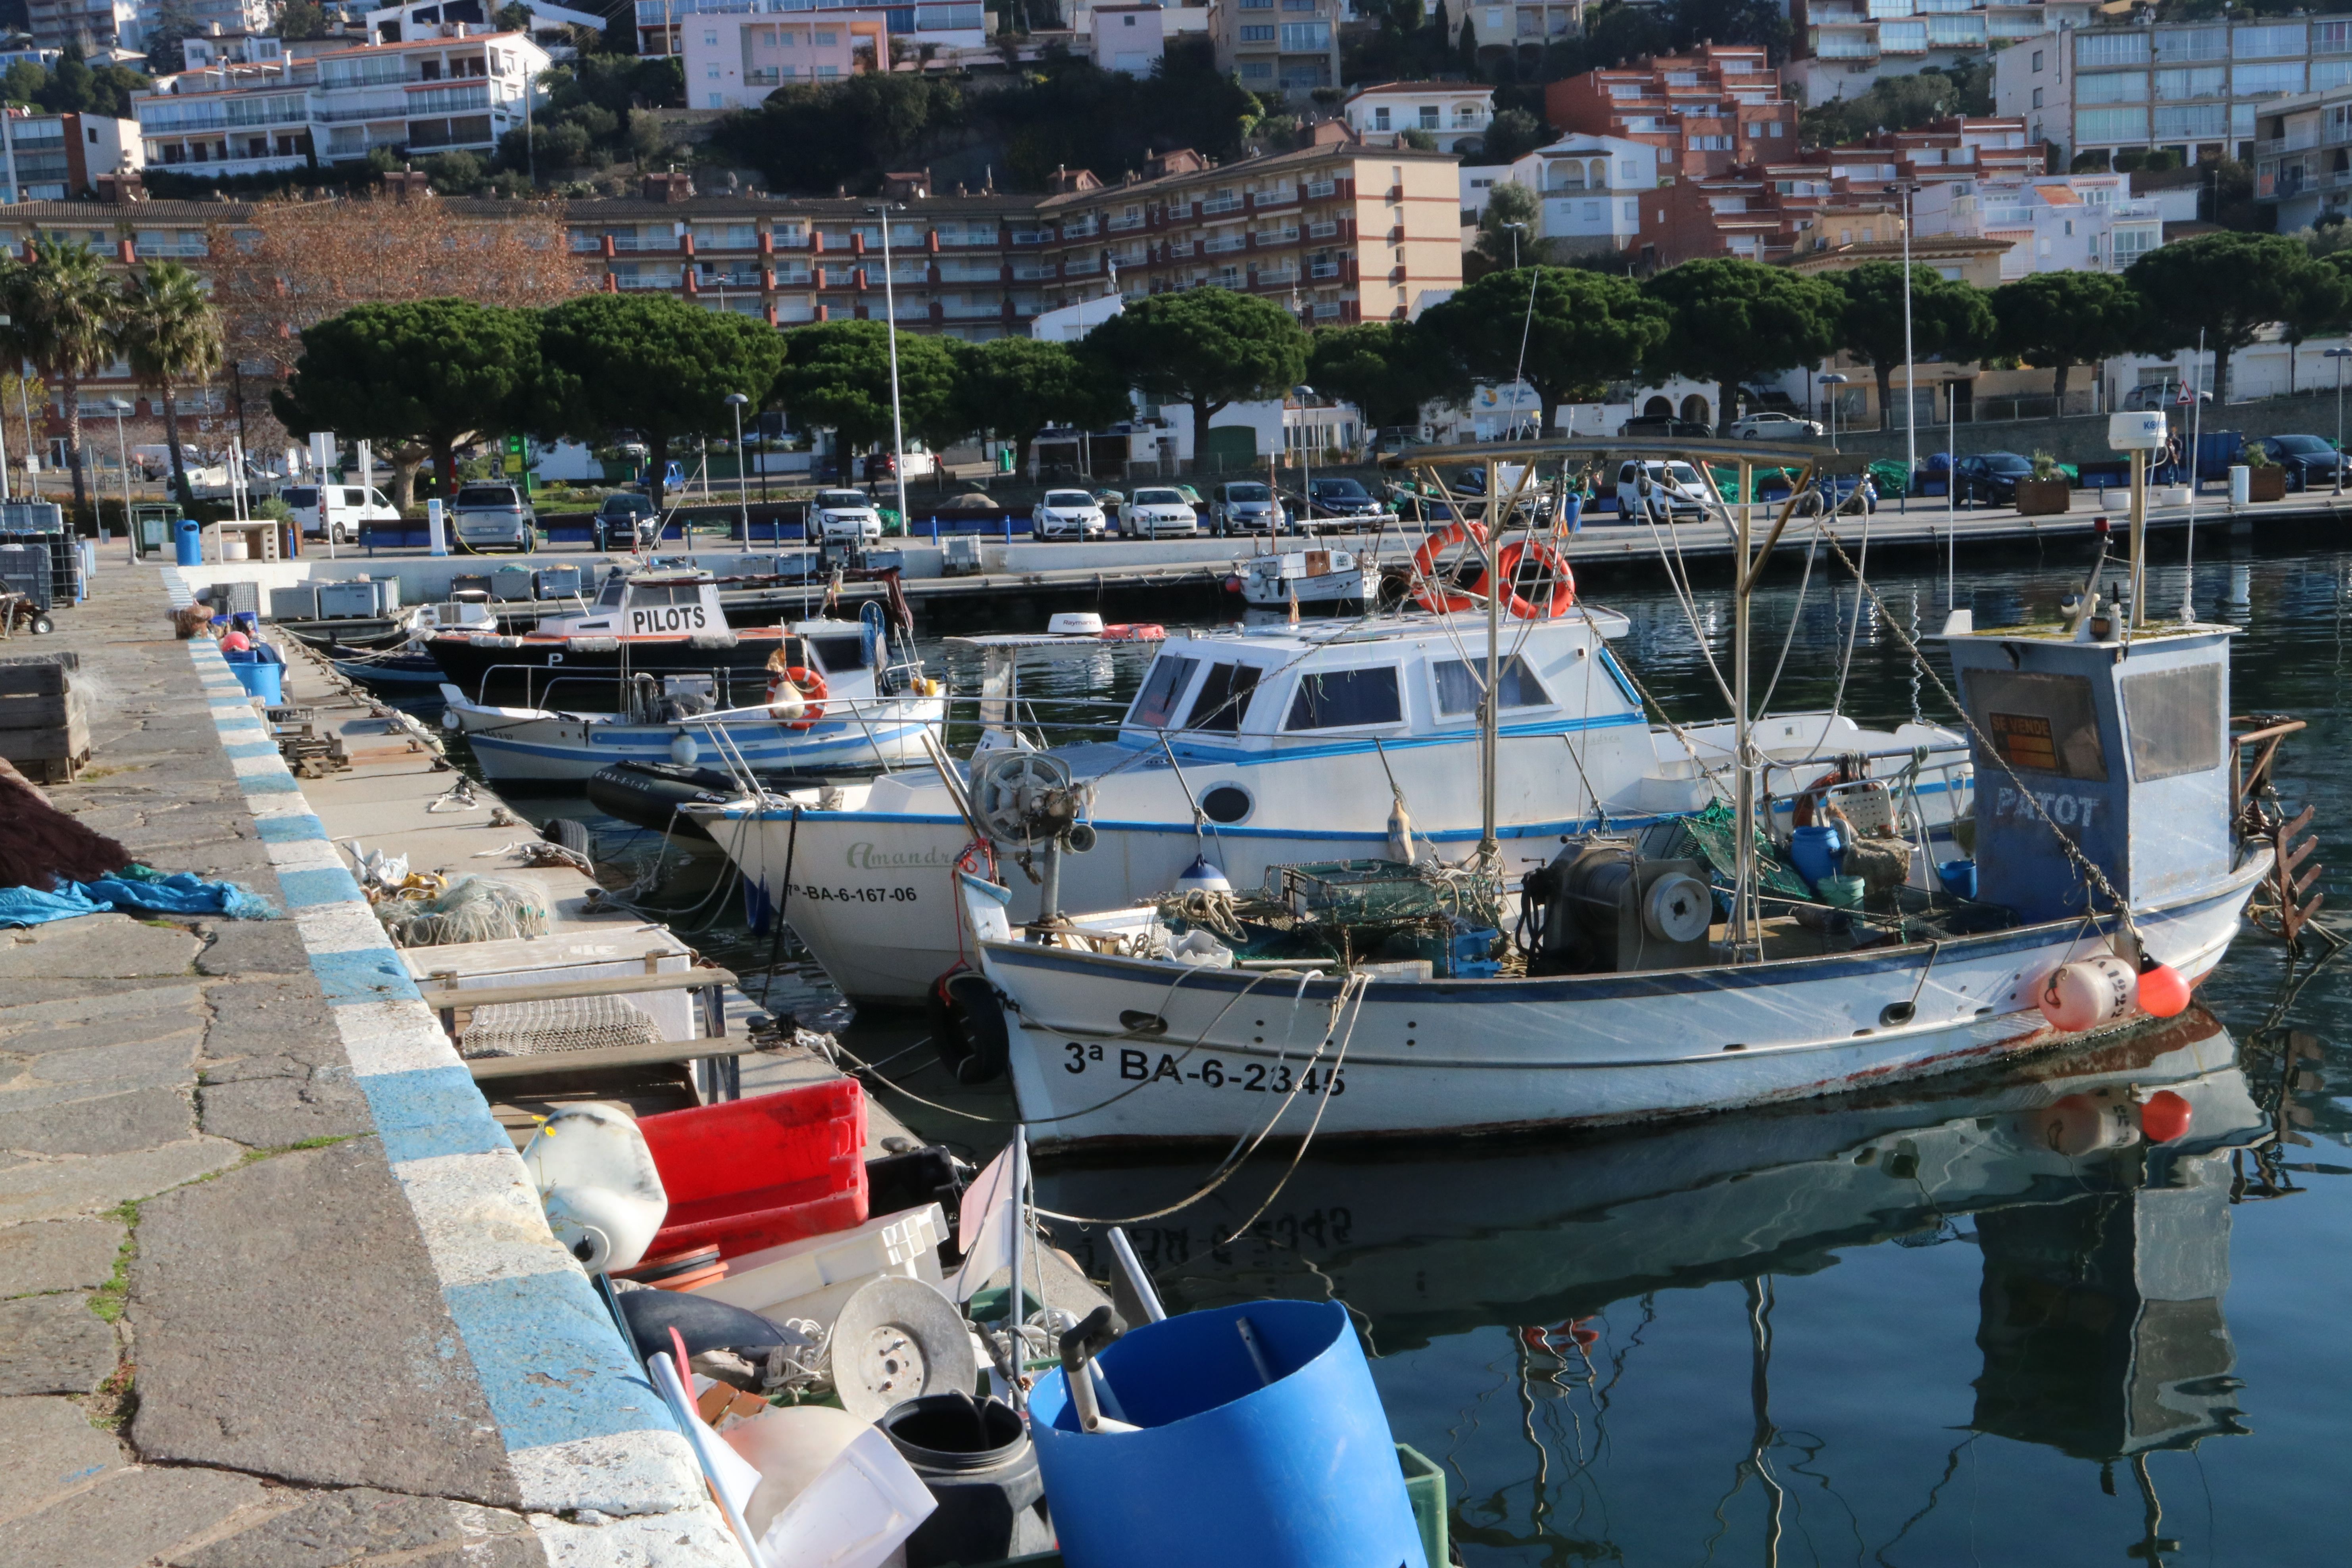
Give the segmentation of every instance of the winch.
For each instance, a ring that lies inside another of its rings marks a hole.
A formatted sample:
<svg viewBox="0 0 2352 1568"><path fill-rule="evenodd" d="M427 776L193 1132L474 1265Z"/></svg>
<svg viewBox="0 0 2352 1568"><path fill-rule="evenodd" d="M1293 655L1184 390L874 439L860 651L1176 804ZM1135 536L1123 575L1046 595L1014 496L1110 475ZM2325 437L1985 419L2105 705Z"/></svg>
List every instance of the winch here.
<svg viewBox="0 0 2352 1568"><path fill-rule="evenodd" d="M1696 860L1643 858L1631 838L1596 837L1572 841L1549 864L1528 874L1523 882L1518 942L1528 955L1528 973L1537 975L1689 967L1711 962L1712 892Z"/></svg>

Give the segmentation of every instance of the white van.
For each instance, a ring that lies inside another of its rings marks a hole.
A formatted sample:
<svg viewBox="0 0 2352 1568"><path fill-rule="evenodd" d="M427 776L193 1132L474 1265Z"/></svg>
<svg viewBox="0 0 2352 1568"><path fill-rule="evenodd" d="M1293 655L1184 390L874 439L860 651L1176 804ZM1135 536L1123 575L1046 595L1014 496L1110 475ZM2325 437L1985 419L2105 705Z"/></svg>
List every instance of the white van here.
<svg viewBox="0 0 2352 1568"><path fill-rule="evenodd" d="M362 522L399 522L400 514L378 489L348 485L289 486L279 492L279 499L289 506L304 537L324 536L336 544L357 542ZM321 495L325 498L323 520L321 514Z"/></svg>

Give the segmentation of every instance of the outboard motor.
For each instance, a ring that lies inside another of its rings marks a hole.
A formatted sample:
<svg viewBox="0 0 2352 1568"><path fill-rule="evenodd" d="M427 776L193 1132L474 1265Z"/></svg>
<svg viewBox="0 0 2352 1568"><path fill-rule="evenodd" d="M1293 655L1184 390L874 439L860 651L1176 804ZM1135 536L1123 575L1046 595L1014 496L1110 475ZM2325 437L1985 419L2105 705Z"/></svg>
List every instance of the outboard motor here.
<svg viewBox="0 0 2352 1568"><path fill-rule="evenodd" d="M1552 862L1524 879L1519 933L1531 975L1694 967L1711 962L1712 892L1696 861L1643 858L1633 841L1616 838L1593 838L1570 844Z"/></svg>

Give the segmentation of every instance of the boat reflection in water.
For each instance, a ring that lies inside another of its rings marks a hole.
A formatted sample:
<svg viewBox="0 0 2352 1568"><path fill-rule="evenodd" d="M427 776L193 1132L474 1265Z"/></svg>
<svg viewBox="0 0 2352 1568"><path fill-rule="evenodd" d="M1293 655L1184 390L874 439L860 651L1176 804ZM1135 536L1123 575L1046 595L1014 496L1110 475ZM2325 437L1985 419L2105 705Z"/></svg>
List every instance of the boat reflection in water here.
<svg viewBox="0 0 2352 1568"><path fill-rule="evenodd" d="M1748 1295L1755 1440L1744 1467L1769 1500L1768 1543L1780 1538L1780 1487L1764 1456L1777 1435L1769 1407L1772 1276L1816 1272L1828 1250L1948 1237L1970 1215L1982 1256L1972 1428L2101 1464L2128 1463L2147 1509L2146 1553L2168 1551L2143 1454L2240 1430L2233 1351L2225 1321L2232 1152L2271 1140L2227 1031L2200 1009L2177 1020L1987 1078L1732 1116L1652 1133L1462 1151L1313 1150L1243 1232L1289 1163L1290 1152L1262 1151L1241 1173L1189 1209L1127 1227L1171 1310L1272 1296L1337 1297L1357 1311L1372 1345L1386 1357L1497 1324L1514 1327L1523 1399L1574 1364L1596 1337L1581 1321L1613 1303L1663 1290L1740 1281ZM1114 1163L1068 1160L1038 1166L1038 1202L1048 1210L1115 1217L1160 1209L1203 1184L1204 1163ZM1540 1470L1535 1525L1525 1534L1486 1510L1455 1525L1466 1543L1526 1547L1546 1541ZM1071 1249L1097 1279L1112 1266L1103 1230L1063 1231Z"/></svg>

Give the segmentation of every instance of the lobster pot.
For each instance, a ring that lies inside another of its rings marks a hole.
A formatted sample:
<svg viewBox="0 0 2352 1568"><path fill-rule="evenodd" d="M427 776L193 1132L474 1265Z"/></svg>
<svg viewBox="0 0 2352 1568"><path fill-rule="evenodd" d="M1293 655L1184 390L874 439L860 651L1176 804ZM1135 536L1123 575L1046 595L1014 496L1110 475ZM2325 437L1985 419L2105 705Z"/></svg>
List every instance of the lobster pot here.
<svg viewBox="0 0 2352 1568"><path fill-rule="evenodd" d="M1282 1568L1429 1568L1390 1429L1348 1312L1338 1302L1257 1301L1176 1316L1137 1329L1102 1352L1097 1364L1132 1432L1083 1432L1059 1368L1046 1373L1031 1395L1031 1431L1055 1531L1068 1568L1193 1568L1213 1563ZM1241 1327L1244 1319L1264 1361L1264 1375Z"/></svg>

